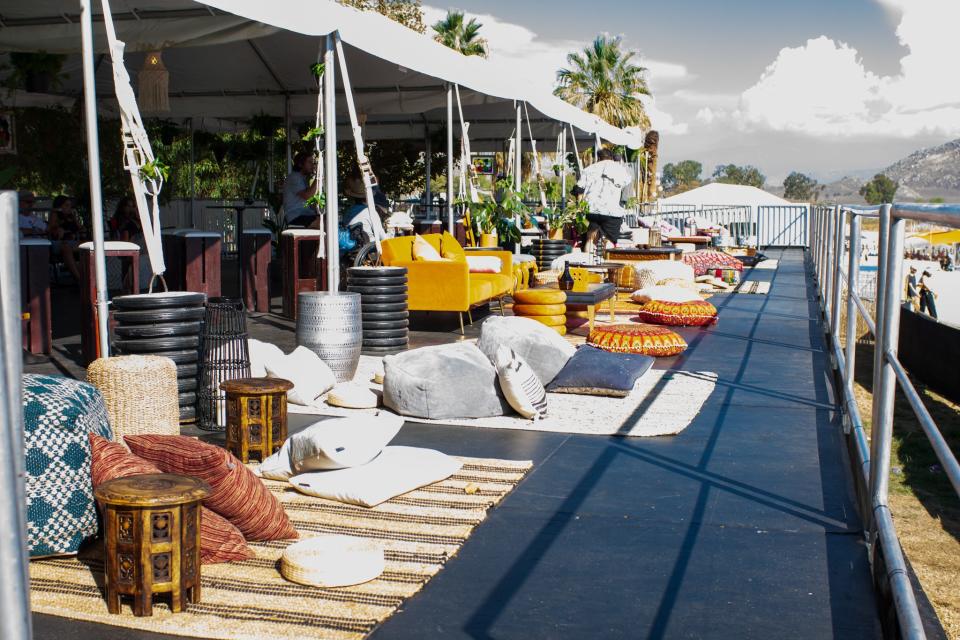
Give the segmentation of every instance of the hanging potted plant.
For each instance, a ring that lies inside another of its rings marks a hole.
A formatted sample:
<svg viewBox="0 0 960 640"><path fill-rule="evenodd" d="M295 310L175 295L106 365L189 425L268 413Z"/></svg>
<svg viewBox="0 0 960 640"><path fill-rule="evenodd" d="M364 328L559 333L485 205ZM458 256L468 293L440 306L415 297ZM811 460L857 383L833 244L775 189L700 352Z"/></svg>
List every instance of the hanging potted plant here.
<svg viewBox="0 0 960 640"><path fill-rule="evenodd" d="M271 115L261 111L261 112L251 117L249 121L249 128L263 138L270 138L274 136L282 124L282 119L276 116Z"/></svg>
<svg viewBox="0 0 960 640"><path fill-rule="evenodd" d="M36 53L14 52L10 53L9 57L13 72L7 79L6 84L12 88L21 87L28 92L43 93L48 93L50 89L59 87L63 79L61 72L66 56L61 54L50 54L42 51Z"/></svg>

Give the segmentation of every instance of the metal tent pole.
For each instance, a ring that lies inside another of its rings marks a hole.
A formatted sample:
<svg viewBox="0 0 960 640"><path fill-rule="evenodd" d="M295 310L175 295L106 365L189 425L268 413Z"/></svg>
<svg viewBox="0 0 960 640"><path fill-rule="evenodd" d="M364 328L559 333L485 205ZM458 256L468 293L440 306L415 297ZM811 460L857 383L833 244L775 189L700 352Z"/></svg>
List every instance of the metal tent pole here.
<svg viewBox="0 0 960 640"><path fill-rule="evenodd" d="M0 490L0 516L4 525L0 528L0 581L0 638L7 640L30 640L31 626L26 549L27 545L25 507L25 464L21 382L22 366L21 319L18 210L17 194L12 191L0 192L0 294L0 357Z"/></svg>
<svg viewBox="0 0 960 640"><path fill-rule="evenodd" d="M325 216L327 290L331 292L339 291L338 207L336 129L335 51L335 39L332 33L326 37L324 57L324 125L325 195L326 199Z"/></svg>
<svg viewBox="0 0 960 640"><path fill-rule="evenodd" d="M189 117L190 125L190 209L189 213L190 227L194 228L195 187L195 122L193 117Z"/></svg>
<svg viewBox="0 0 960 640"><path fill-rule="evenodd" d="M522 160L521 105L518 101L516 106L515 153L515 164L514 187L515 191L520 192L522 179Z"/></svg>
<svg viewBox="0 0 960 640"><path fill-rule="evenodd" d="M451 235L455 235L454 222L453 195L454 151L453 120L453 87L449 83L447 86L447 163L446 204L447 230Z"/></svg>
<svg viewBox="0 0 960 640"><path fill-rule="evenodd" d="M103 217L96 98L94 71L93 33L90 0L80 0L81 11L82 64L84 95L84 110L88 164L91 227L94 249L97 328L98 326L98 352L101 357L109 357L108 306L104 246Z"/></svg>
<svg viewBox="0 0 960 640"><path fill-rule="evenodd" d="M292 148L291 134L292 126L292 119L289 94L287 94L284 99L285 121L285 142L286 164L286 175L290 175L293 169Z"/></svg>
<svg viewBox="0 0 960 640"><path fill-rule="evenodd" d="M432 202L432 144L428 127L425 126L425 154L424 158L425 174L425 192L424 196L426 212L428 216Z"/></svg>

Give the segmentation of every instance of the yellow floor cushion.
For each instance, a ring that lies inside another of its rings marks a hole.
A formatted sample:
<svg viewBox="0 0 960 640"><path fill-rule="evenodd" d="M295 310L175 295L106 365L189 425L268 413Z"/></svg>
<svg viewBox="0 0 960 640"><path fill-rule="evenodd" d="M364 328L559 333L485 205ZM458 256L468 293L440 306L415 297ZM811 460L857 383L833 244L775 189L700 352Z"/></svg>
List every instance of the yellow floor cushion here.
<svg viewBox="0 0 960 640"><path fill-rule="evenodd" d="M567 319L565 315L532 315L530 316L523 316L525 317L551 327L564 326Z"/></svg>
<svg viewBox="0 0 960 640"><path fill-rule="evenodd" d="M637 313L641 321L655 324L681 326L702 326L717 323L717 309L711 304L704 300L700 300L684 302L673 302L657 300L653 300L645 304Z"/></svg>
<svg viewBox="0 0 960 640"><path fill-rule="evenodd" d="M605 350L613 352L641 354L658 357L678 355L687 349L687 343L679 334L663 326L643 324L615 324L596 328L590 333L587 342Z"/></svg>
<svg viewBox="0 0 960 640"><path fill-rule="evenodd" d="M557 315L566 314L567 310L565 304L545 304L541 305L535 304L515 304L513 307L514 314L523 316L534 315Z"/></svg>
<svg viewBox="0 0 960 640"><path fill-rule="evenodd" d="M528 289L516 292L513 297L516 304L562 304L566 302L566 292L554 289Z"/></svg>

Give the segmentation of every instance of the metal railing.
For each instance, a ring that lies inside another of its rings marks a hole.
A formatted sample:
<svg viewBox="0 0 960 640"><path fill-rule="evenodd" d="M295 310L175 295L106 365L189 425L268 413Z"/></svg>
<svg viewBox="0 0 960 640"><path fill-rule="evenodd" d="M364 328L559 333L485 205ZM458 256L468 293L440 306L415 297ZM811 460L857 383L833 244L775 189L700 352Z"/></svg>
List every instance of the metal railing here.
<svg viewBox="0 0 960 640"><path fill-rule="evenodd" d="M910 577L888 504L895 394L898 385L906 398L958 496L960 492L960 465L922 401L897 356L901 304L904 292L903 251L906 220L922 221L960 228L960 205L895 204L878 207L828 206L813 207L808 232L811 239L808 256L813 268L826 327L832 361L842 384L844 431L852 440L851 453L858 469L857 482L866 526L865 531L875 583L883 579L889 584L901 636L910 640L926 638ZM874 338L872 426L872 440L867 434L854 394L857 318L861 317ZM860 294L859 284L861 225L863 217L879 218L879 251L875 298L875 318ZM846 344L841 343L841 305L845 305Z"/></svg>
<svg viewBox="0 0 960 640"><path fill-rule="evenodd" d="M806 247L809 241L808 228L811 206L806 204L792 205L687 205L663 203L645 203L640 210L643 216L662 220L678 228L681 235L689 235L691 218L724 227L736 243L760 248L773 247Z"/></svg>

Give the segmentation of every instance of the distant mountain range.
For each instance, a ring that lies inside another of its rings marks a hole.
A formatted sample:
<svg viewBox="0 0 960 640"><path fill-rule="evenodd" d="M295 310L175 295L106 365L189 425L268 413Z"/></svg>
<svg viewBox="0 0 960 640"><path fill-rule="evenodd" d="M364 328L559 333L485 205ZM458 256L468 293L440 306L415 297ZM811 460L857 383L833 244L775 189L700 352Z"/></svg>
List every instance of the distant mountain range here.
<svg viewBox="0 0 960 640"><path fill-rule="evenodd" d="M883 173L900 184L896 197L897 201L928 201L935 198L942 198L948 202L960 202L960 138L938 146L922 149L915 152L884 169L876 171L865 177L854 177L848 176L826 184L820 201L863 204L863 200L859 193L860 186L876 173ZM782 195L782 188L772 190Z"/></svg>

